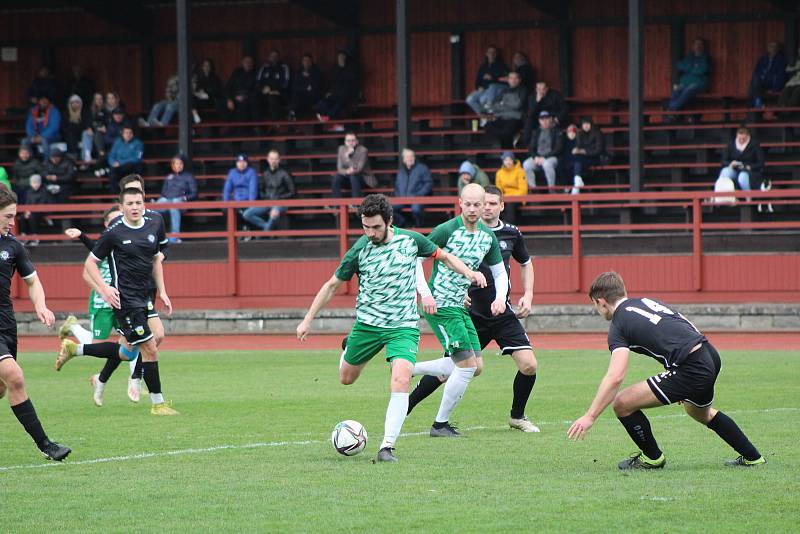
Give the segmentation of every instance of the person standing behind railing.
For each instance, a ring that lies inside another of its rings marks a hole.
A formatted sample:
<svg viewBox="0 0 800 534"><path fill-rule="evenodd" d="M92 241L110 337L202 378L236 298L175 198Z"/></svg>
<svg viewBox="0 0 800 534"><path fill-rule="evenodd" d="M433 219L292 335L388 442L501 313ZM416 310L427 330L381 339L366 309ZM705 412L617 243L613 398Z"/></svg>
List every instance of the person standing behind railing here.
<svg viewBox="0 0 800 534"><path fill-rule="evenodd" d="M197 182L192 173L185 170L186 162L183 155L179 154L172 158L170 164L172 173L168 174L163 184L161 194L156 203L167 203L186 202L196 200L198 196L198 189ZM162 214L166 211L170 213L170 219L171 233L181 233L181 209L177 208L170 208L169 210L155 210ZM168 239L170 243L181 243L180 239L176 237L172 237Z"/></svg>

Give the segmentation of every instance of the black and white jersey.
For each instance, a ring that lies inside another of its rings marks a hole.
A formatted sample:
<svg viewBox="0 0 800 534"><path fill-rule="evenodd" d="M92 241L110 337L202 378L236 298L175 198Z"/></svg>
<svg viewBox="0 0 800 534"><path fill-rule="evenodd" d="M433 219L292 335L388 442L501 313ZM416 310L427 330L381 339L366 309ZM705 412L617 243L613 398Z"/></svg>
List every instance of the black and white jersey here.
<svg viewBox="0 0 800 534"><path fill-rule="evenodd" d="M633 351L656 359L667 369L678 367L686 358L694 346L708 339L680 313L660 302L649 298L628 298L618 304L613 315L608 335L609 350L613 352L616 348L628 348Z"/></svg>
<svg viewBox="0 0 800 534"><path fill-rule="evenodd" d="M24 280L37 274L35 269L23 245L11 234L0 236L0 332L12 332L16 337L16 322L11 299L11 286L14 273L18 272Z"/></svg>
<svg viewBox="0 0 800 534"><path fill-rule="evenodd" d="M145 208L144 217L150 217L159 223L162 232L166 233L166 227L161 213ZM161 246L160 251L166 260L166 251L169 243L166 243ZM152 292L156 290L156 285L154 280L151 275L150 280L150 285L149 287ZM124 216L121 215L111 221L110 227L117 222L121 221Z"/></svg>
<svg viewBox="0 0 800 534"><path fill-rule="evenodd" d="M139 308L146 307L152 296L153 282L152 272L154 258L166 244L167 240L162 221L153 218L148 214L143 217L140 226L136 227L131 226L122 218L112 223L96 242L91 254L97 261L108 258L112 280L111 285L120 291L121 308Z"/></svg>
<svg viewBox="0 0 800 534"><path fill-rule="evenodd" d="M503 260L509 279L509 284L507 304L507 312L513 313L510 301L511 288L510 277L510 261L512 257L521 265L527 265L531 260L525 244L524 237L516 226L499 220L497 226L491 228L497 238ZM484 274L488 285L483 289L474 284L469 287L469 295L472 302L470 311L474 315L486 318L492 318L490 307L496 296L493 277L489 265L484 262L479 267L480 272Z"/></svg>

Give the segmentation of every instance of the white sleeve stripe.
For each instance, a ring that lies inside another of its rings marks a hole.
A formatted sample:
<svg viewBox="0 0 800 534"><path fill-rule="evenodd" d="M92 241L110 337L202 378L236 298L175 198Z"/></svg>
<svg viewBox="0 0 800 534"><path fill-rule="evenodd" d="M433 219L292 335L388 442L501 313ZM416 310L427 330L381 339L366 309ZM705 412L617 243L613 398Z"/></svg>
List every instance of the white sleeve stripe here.
<svg viewBox="0 0 800 534"><path fill-rule="evenodd" d="M159 244L164 244L168 243L168 239L164 239L164 240L159 242Z"/></svg>
<svg viewBox="0 0 800 534"><path fill-rule="evenodd" d="M37 271L36 273L35 269L32 273L26 276L23 276L22 279L28 279L32 277L37 275Z"/></svg>
<svg viewBox="0 0 800 534"><path fill-rule="evenodd" d="M529 264L533 261L532 260L530 257L526 262L522 263L519 264L522 266L524 266Z"/></svg>
<svg viewBox="0 0 800 534"><path fill-rule="evenodd" d="M95 261L99 262L102 261L102 260L94 255L93 252L90 252L90 257L92 257Z"/></svg>

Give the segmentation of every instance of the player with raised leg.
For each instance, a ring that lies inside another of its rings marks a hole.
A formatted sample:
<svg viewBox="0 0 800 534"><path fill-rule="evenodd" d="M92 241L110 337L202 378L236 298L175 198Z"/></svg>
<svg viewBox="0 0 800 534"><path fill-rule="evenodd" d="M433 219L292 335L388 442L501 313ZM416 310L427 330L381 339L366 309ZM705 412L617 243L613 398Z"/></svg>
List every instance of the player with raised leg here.
<svg viewBox="0 0 800 534"><path fill-rule="evenodd" d="M392 226L392 207L383 195L371 194L364 199L358 210L365 234L346 253L334 275L321 287L305 317L296 330L298 339L305 340L309 333L314 317L331 299L341 285L357 274L359 285L356 307L356 321L350 333L339 363L339 377L342 384L348 385L354 383L367 363L385 347L387 360L391 367L390 397L385 419L385 431L375 462L395 462L394 446L407 413L409 384L418 349L419 336L417 303L415 286L417 257L432 257L468 280L485 285L485 278L478 272L473 272L454 256L440 249L421 234Z"/></svg>
<svg viewBox="0 0 800 534"><path fill-rule="evenodd" d="M721 359L715 348L683 315L661 302L647 298L629 298L622 278L615 272L605 272L596 277L591 286L589 296L598 313L610 323L608 341L611 358L607 372L588 411L571 425L567 436L574 440L583 439L596 420L609 404L613 405L614 412L640 451L619 463L619 469L657 469L666 466L666 459L653 436L650 422L641 410L680 402L689 416L715 432L741 456L724 463L729 466L752 466L767 463L764 458L732 419L712 406L715 383L721 368ZM654 358L665 367L666 371L619 391L626 374L630 350Z"/></svg>
<svg viewBox="0 0 800 534"><path fill-rule="evenodd" d="M120 195L123 217L115 222L99 238L84 265L84 278L112 307L126 342L118 354L85 354L85 346L78 346L76 350L62 350L56 361L57 371L74 356L89 355L111 359L127 359L133 348L138 347L141 353L144 380L149 390L152 404L151 415L174 415L178 413L163 399L158 366L158 350L153 334L148 327L148 315L152 309L150 283L154 280L167 314L171 314L171 303L165 289L162 263L156 259L161 254L160 248L166 240L163 225L157 220L145 215L144 194L139 189L125 188ZM107 256L110 260L112 280L110 285L103 281L98 265Z"/></svg>
<svg viewBox="0 0 800 534"><path fill-rule="evenodd" d="M481 344L469 314L464 306L470 282L462 277L455 276L452 271L441 269L439 264L434 264L430 280L426 284L421 260L417 266L417 289L422 298L423 314L444 350L446 357L418 363L414 367L414 375L448 376L438 411L430 431L430 437L456 437L461 434L449 422L450 416L459 403L477 370ZM493 316L499 316L505 312L509 284L498 242L493 232L480 221L485 197L484 188L477 184L468 184L462 189L459 201L462 213L454 218L436 227L429 235L429 239L446 251L462 260L469 269L478 269L483 262L487 265L496 289L494 299L489 305L489 312Z"/></svg>
<svg viewBox="0 0 800 534"><path fill-rule="evenodd" d="M8 394L9 404L13 413L45 457L50 460L61 461L70 454L71 449L49 440L44 430L26 390L23 372L17 361L17 325L10 295L13 276L16 271L28 287L29 297L39 320L48 327L54 324L54 314L47 308L44 290L25 248L10 232L14 228L17 206L17 196L5 187L0 187L0 398Z"/></svg>
<svg viewBox="0 0 800 534"><path fill-rule="evenodd" d="M482 350L493 340L498 344L503 355L511 355L518 368L512 387L513 394L509 422L509 427L528 433L540 432L539 428L531 422L524 413L536 380L537 362L529 338L519 320L530 315L533 295L534 275L532 262L521 233L516 226L501 221L499 217L504 208L502 193L496 186L487 186L481 221L496 235L507 274L510 275L510 257L514 258L521 266L521 277L524 294L519 300L516 312L512 308L510 301L506 300L506 311L498 316L492 316L491 305L496 295L490 268L485 261L479 268L487 279L487 285L484 289L474 285L470 286L467 301L471 319L478 335ZM409 396L409 414L416 405L435 391L446 378L424 375ZM483 357L478 353L475 377L482 373Z"/></svg>

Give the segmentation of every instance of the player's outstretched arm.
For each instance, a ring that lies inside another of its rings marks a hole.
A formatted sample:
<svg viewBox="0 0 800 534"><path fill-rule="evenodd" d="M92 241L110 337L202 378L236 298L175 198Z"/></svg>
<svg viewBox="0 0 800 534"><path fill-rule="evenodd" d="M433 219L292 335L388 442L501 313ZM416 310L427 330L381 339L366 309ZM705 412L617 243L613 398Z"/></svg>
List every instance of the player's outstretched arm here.
<svg viewBox="0 0 800 534"><path fill-rule="evenodd" d="M167 316L170 316L172 312L172 307L171 302L167 294L165 286L163 268L163 261L164 257L162 253L159 252L154 258L153 267L153 276L158 292L159 297L164 305Z"/></svg>
<svg viewBox="0 0 800 534"><path fill-rule="evenodd" d="M526 264L521 266L521 277L524 294L519 301L516 316L521 319L526 317L531 313L533 295L534 279L534 273L532 261L528 261Z"/></svg>
<svg viewBox="0 0 800 534"><path fill-rule="evenodd" d="M305 341L311 329L311 323L317 314L332 298L340 286L345 281L338 279L335 275L325 282L316 295L312 304L301 323L297 326L296 330L297 338Z"/></svg>
<svg viewBox="0 0 800 534"><path fill-rule="evenodd" d="M458 258L452 254L445 251L442 249L436 259L443 262L449 269L463 276L480 287L486 287L486 280L482 273L478 271L473 271L468 267Z"/></svg>
<svg viewBox="0 0 800 534"><path fill-rule="evenodd" d="M45 294L43 287L37 275L35 274L24 279L27 285L30 299L34 306L35 311L40 321L48 327L53 325L55 321L54 315L52 311L48 309L46 305Z"/></svg>
<svg viewBox="0 0 800 534"><path fill-rule="evenodd" d="M588 431L607 406L612 403L626 375L629 356L629 348L617 348L612 353L608 369L598 388L596 395L588 411L571 425L568 431L568 438L575 440L580 440L584 438Z"/></svg>
<svg viewBox="0 0 800 534"><path fill-rule="evenodd" d="M416 286L417 292L420 296L424 312L428 314L436 314L438 310L435 299L433 297L430 289L425 278L424 270L422 265L425 259L426 258L417 258L416 273Z"/></svg>
<svg viewBox="0 0 800 534"><path fill-rule="evenodd" d="M106 302L114 308L120 309L121 305L119 293L117 289L106 284L103 280L97 264L100 260L96 259L91 253L84 264L83 278Z"/></svg>

